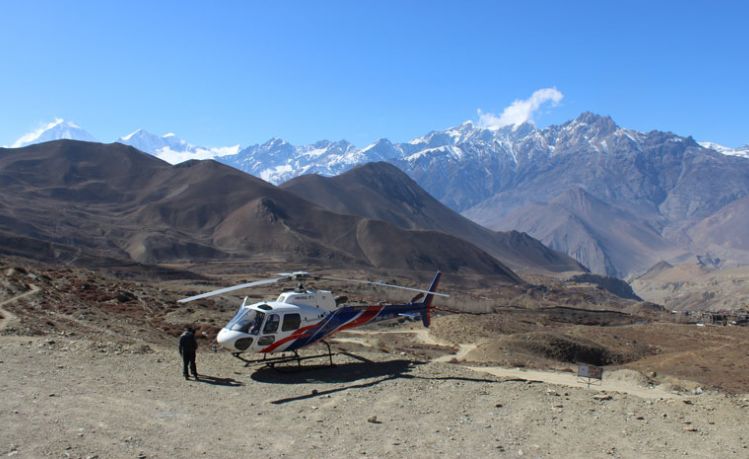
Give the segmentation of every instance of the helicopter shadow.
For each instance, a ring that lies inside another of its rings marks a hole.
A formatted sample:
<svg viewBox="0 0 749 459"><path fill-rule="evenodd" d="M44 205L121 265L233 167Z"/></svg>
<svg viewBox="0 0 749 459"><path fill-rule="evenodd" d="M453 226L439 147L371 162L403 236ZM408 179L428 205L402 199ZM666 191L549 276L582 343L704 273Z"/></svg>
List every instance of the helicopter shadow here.
<svg viewBox="0 0 749 459"><path fill-rule="evenodd" d="M363 359L361 361L342 364L333 367L327 366L309 367L303 371L279 371L269 368L258 369L250 377L257 382L277 384L303 384L316 383L341 384L370 379L369 381L323 390L314 389L310 392L287 398L271 401L272 404L282 404L325 396L345 391L369 388L385 382L400 379L445 380L484 383L495 383L508 382L509 380L500 381L496 379L477 378L454 376L417 376L409 373L414 368L427 362L404 360L396 360L376 362Z"/></svg>
<svg viewBox="0 0 749 459"><path fill-rule="evenodd" d="M263 383L280 384L339 383L347 383L367 379L382 377L399 377L408 372L415 366L425 362L405 360L395 360L378 362L366 360L355 362L349 362L332 366L326 365L312 365L300 368L293 367L283 368L270 368L266 367L257 369L251 376L254 381Z"/></svg>

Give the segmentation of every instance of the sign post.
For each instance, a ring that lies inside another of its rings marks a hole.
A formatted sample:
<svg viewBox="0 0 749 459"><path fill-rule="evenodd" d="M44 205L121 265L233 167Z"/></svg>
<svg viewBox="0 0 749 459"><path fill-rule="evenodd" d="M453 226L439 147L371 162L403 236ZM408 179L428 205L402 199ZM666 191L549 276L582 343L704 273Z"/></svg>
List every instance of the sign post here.
<svg viewBox="0 0 749 459"><path fill-rule="evenodd" d="M603 367L588 364L584 363L578 363L578 373L577 371L578 381L581 382L586 383L589 389L591 384L598 385L602 384L603 371Z"/></svg>

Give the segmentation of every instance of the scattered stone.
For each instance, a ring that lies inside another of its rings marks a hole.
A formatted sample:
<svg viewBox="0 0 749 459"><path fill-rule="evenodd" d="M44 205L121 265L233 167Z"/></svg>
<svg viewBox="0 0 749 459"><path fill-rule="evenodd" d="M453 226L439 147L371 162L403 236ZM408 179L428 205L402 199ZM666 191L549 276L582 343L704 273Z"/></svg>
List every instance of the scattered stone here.
<svg viewBox="0 0 749 459"><path fill-rule="evenodd" d="M700 387L698 387L691 392L695 395L700 395L704 392L702 388Z"/></svg>
<svg viewBox="0 0 749 459"><path fill-rule="evenodd" d="M613 398L611 395L607 394L597 394L593 396L593 400L604 401L612 400Z"/></svg>
<svg viewBox="0 0 749 459"><path fill-rule="evenodd" d="M686 432L696 432L699 430L695 427L690 425L685 425L682 429Z"/></svg>
<svg viewBox="0 0 749 459"><path fill-rule="evenodd" d="M373 416L369 418L366 420L370 423L377 424L381 424L381 420L380 422L377 418L377 416Z"/></svg>
<svg viewBox="0 0 749 459"><path fill-rule="evenodd" d="M126 303L132 301L136 299L135 295L129 292L125 291L119 291L116 296L116 300L121 303Z"/></svg>

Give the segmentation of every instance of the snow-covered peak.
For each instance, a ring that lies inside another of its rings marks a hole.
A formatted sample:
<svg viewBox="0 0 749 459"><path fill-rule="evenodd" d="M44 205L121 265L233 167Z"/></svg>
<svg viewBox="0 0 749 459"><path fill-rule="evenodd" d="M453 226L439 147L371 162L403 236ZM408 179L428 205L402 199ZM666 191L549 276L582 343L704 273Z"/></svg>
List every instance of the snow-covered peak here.
<svg viewBox="0 0 749 459"><path fill-rule="evenodd" d="M92 135L73 122L66 121L60 118L56 118L51 122L33 131L22 136L11 145L12 148L18 148L33 144L62 139L68 139L86 141L97 141Z"/></svg>
<svg viewBox="0 0 749 459"><path fill-rule="evenodd" d="M615 132L619 127L610 116L599 115L591 112L584 112L573 120L563 125L565 130L581 133L590 136L604 136Z"/></svg>
<svg viewBox="0 0 749 459"><path fill-rule="evenodd" d="M131 132L131 133L124 136L120 137L119 141L124 142L128 141L134 137L139 135L143 130L142 129L138 129L135 131Z"/></svg>
<svg viewBox="0 0 749 459"><path fill-rule="evenodd" d="M740 147L734 148L724 146L716 143L710 142L699 142L699 145L705 148L710 149L722 154L730 156L737 156L747 158L749 158L749 144Z"/></svg>
<svg viewBox="0 0 749 459"><path fill-rule="evenodd" d="M142 129L139 129L131 133L118 139L119 142L132 146L142 151L158 157L172 164L176 164L182 162L193 159L212 159L220 156L233 155L238 153L240 149L239 145L227 147L218 147L208 148L195 146L184 140L179 138L173 133L169 132L161 136L154 134Z"/></svg>
<svg viewBox="0 0 749 459"><path fill-rule="evenodd" d="M177 138L175 134L169 133L162 136L157 135L142 129L139 129L131 133L118 139L119 142L132 146L140 150L157 156L159 151L164 148L169 148L178 151L187 151L195 147L181 139Z"/></svg>

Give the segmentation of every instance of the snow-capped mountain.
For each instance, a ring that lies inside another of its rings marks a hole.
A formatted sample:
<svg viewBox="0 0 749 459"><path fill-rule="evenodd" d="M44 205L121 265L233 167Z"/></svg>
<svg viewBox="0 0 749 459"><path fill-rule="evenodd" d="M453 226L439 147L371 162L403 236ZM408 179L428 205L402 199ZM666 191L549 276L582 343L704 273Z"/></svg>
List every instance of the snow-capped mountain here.
<svg viewBox="0 0 749 459"><path fill-rule="evenodd" d="M228 147L214 147L210 148L195 146L182 139L178 138L174 133L168 133L161 136L156 135L142 129L139 129L131 133L118 139L117 141L124 144L130 145L144 152L149 153L172 164L178 163L193 159L211 159L221 156L234 155L238 153L240 149L239 145Z"/></svg>
<svg viewBox="0 0 749 459"><path fill-rule="evenodd" d="M742 157L749 158L749 144L736 148L732 148L721 145L716 143L710 142L699 142L702 147L716 151L725 155L734 156L738 156Z"/></svg>
<svg viewBox="0 0 749 459"><path fill-rule="evenodd" d="M388 161L398 166L444 203L457 210L463 210L490 196L510 182L520 169L549 159L557 153L570 148L604 152L612 148L612 142L640 142L643 134L618 127L610 118L589 114L584 114L573 122L541 130L531 123L507 126L497 129L480 127L469 121L453 128L431 132L408 142L395 144L384 138L362 148L357 148L344 140L336 142L325 140L311 145L295 146L281 139L272 139L263 144L250 146L230 157L216 157L217 160L276 184L304 174L336 175L360 164L376 161ZM445 186L445 180L460 182L460 190Z"/></svg>
<svg viewBox="0 0 749 459"><path fill-rule="evenodd" d="M706 250L706 246L691 246L688 228L737 199L749 195L749 162L732 151L703 147L691 138L660 131L644 133L618 126L610 117L584 113L570 122L541 129L529 122L489 129L470 122L446 130L434 131L405 143L393 143L385 139L359 149L344 141L322 141L312 145L294 146L279 138L246 148L236 155L216 159L277 184L303 174L337 175L359 164L374 161L386 161L399 167L435 198L490 229L526 231L554 249L567 253L598 273L621 276L644 271L656 262Z"/></svg>
<svg viewBox="0 0 749 459"><path fill-rule="evenodd" d="M76 124L72 122L66 121L60 118L56 118L48 124L22 136L15 141L10 147L17 148L33 144L62 139L69 139L87 141L96 141L96 138Z"/></svg>
<svg viewBox="0 0 749 459"><path fill-rule="evenodd" d="M323 141L298 147L278 138L240 150L239 146L218 148L197 147L171 134L160 136L139 130L118 140L175 164L186 160L211 158L277 184L303 174L337 175L365 162L386 161L400 168L436 199L486 227L497 230L518 230L527 232L554 249L565 252L598 273L620 276L641 272L660 260L671 260L689 253L714 253L723 258L749 262L749 238L720 239L721 230L697 238L691 229L734 202L749 203L749 147L729 148L662 131L640 132L618 126L610 117L585 112L570 122L541 129L528 122L498 127L469 122L447 129L434 131L402 144L383 139L359 149L347 141ZM58 138L94 139L76 125L59 120L18 140L17 146ZM736 219L745 213L739 205L721 215ZM714 221L701 227L714 228Z"/></svg>
<svg viewBox="0 0 749 459"><path fill-rule="evenodd" d="M274 138L262 144L247 147L235 155L216 157L219 161L276 184L281 183L296 176L305 174L336 175L357 165L373 161L392 160L402 155L402 151L387 140L383 139L364 148L358 149L348 142L344 140L334 142L325 140L309 145L301 146L294 146L283 140Z"/></svg>

